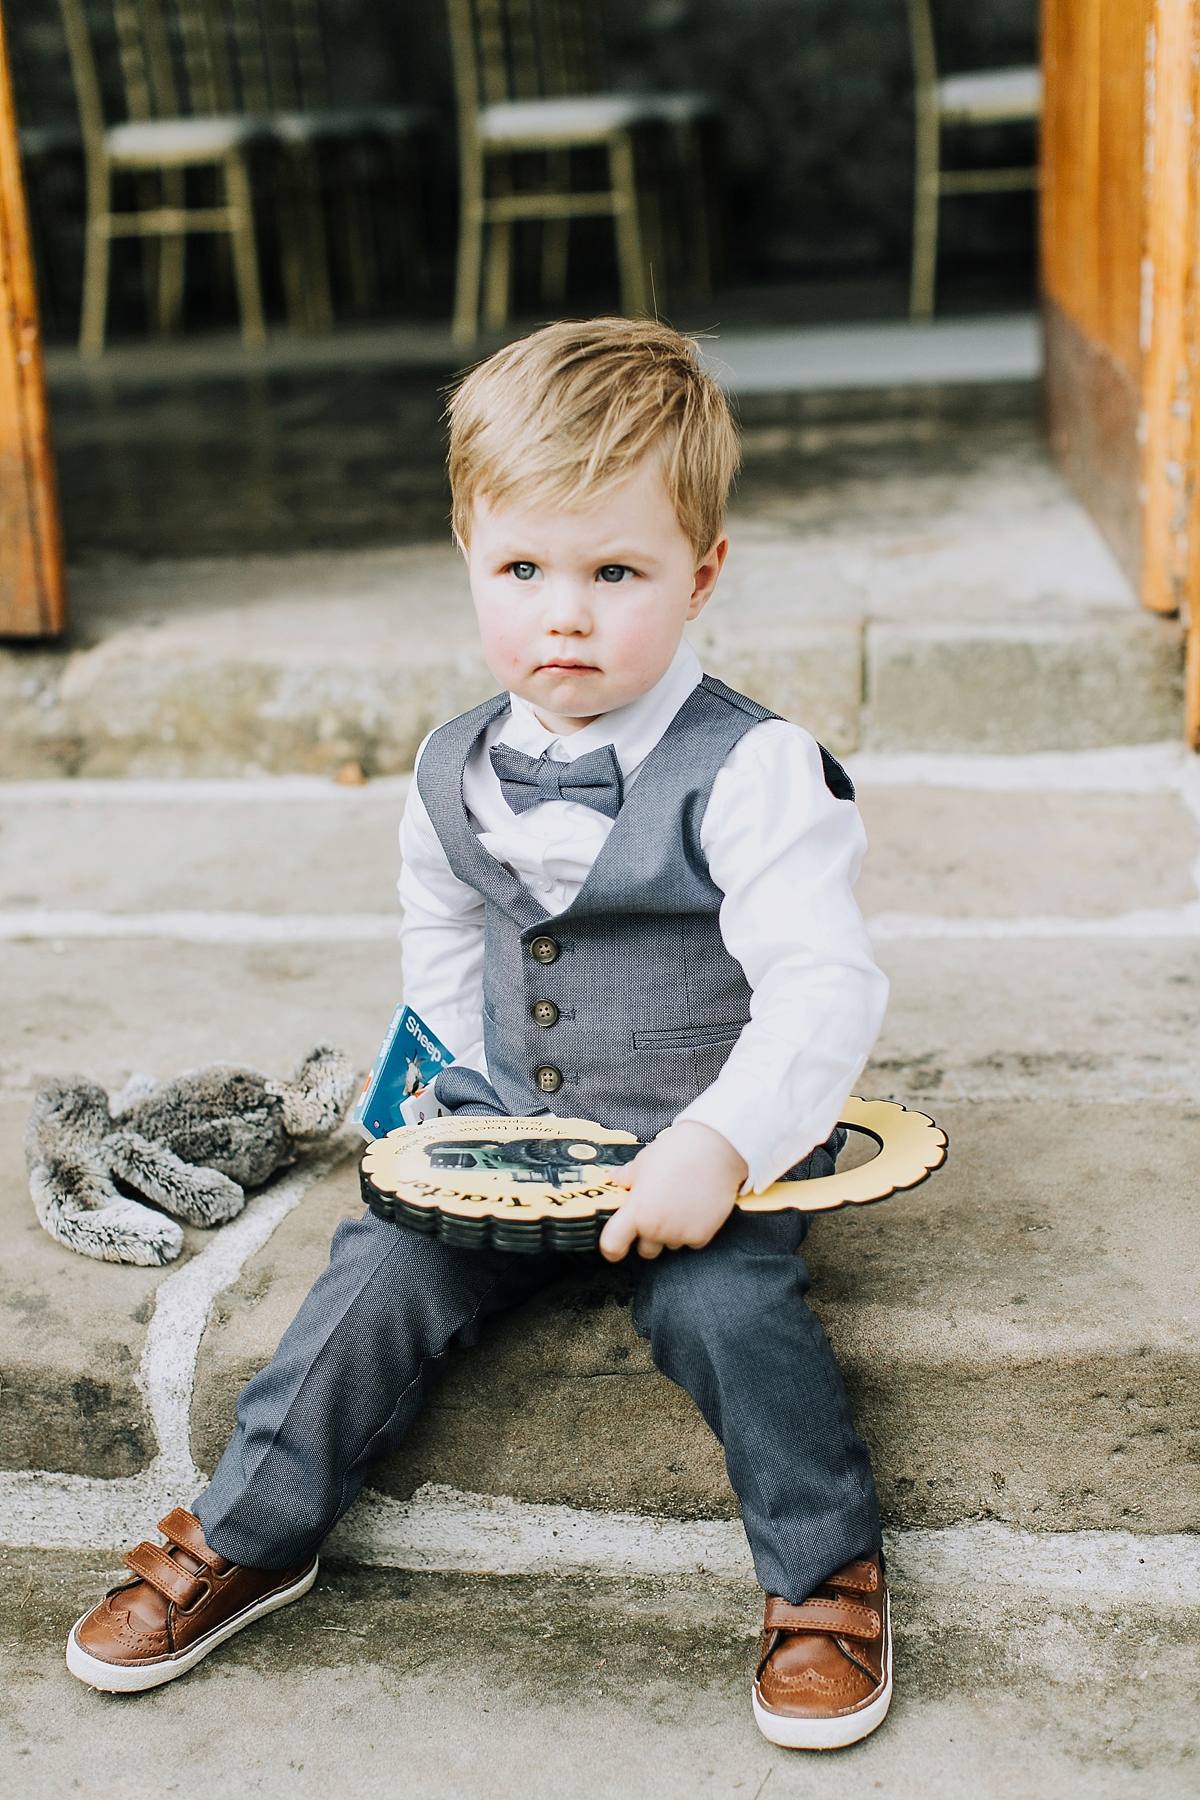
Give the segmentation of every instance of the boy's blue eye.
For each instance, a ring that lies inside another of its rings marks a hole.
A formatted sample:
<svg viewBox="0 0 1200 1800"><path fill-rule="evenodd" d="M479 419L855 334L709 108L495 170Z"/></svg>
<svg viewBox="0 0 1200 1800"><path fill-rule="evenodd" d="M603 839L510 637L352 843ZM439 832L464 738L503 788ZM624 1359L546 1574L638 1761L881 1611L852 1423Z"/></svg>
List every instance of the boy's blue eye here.
<svg viewBox="0 0 1200 1800"><path fill-rule="evenodd" d="M609 583L617 583L621 581L631 572L626 565L604 565L597 571L599 580Z"/></svg>
<svg viewBox="0 0 1200 1800"><path fill-rule="evenodd" d="M536 565L528 561L519 561L510 564L510 572L517 579L521 581L531 581L537 573Z"/></svg>

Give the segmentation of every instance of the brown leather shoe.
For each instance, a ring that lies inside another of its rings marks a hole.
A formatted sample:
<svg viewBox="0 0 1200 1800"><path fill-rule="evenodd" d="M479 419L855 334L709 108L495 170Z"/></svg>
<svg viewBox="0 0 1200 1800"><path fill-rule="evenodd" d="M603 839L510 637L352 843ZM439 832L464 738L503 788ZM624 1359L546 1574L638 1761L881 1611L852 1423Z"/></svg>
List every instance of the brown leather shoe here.
<svg viewBox="0 0 1200 1800"><path fill-rule="evenodd" d="M848 1746L874 1731L887 1715L892 1693L890 1612L881 1554L847 1563L798 1606L771 1595L766 1600L762 1652L753 1691L754 1717L768 1740L783 1747L822 1750Z"/></svg>
<svg viewBox="0 0 1200 1800"><path fill-rule="evenodd" d="M223 1560L207 1546L200 1523L191 1512L177 1507L158 1524L168 1543L165 1548L144 1541L123 1558L137 1579L113 1590L74 1626L67 1641L66 1660L69 1672L88 1685L107 1692L135 1692L159 1686L184 1674L224 1641L255 1620L303 1595L314 1583L319 1559L283 1571L241 1567Z"/></svg>

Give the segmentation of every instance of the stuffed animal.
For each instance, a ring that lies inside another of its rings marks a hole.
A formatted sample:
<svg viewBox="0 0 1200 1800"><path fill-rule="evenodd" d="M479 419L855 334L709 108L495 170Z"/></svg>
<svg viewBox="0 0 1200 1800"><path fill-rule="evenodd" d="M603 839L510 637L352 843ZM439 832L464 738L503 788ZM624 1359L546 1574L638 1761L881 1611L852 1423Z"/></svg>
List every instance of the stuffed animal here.
<svg viewBox="0 0 1200 1800"><path fill-rule="evenodd" d="M152 1077L136 1075L112 1104L103 1087L84 1077L51 1080L36 1094L26 1130L25 1151L33 1201L40 1223L54 1239L87 1257L154 1266L174 1260L184 1243L178 1219L201 1228L223 1224L245 1206L245 1189L257 1186L338 1127L355 1086L355 1071L339 1049L320 1043L299 1063L289 1081L275 1081L251 1068L217 1063L157 1084ZM162 1212L145 1205L132 1195L142 1195Z"/></svg>

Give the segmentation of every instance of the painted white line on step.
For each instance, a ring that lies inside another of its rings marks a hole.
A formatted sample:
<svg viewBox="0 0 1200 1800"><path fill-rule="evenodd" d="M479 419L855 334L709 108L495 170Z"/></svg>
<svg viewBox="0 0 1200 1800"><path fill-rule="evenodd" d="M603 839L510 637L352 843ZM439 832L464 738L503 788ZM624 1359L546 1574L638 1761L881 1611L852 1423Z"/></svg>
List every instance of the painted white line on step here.
<svg viewBox="0 0 1200 1800"><path fill-rule="evenodd" d="M1176 789L1200 775L1200 760L1177 741L1139 746L1121 746L1078 752L1050 752L1009 755L934 753L857 753L842 759L854 782L862 788L928 786L985 792L1143 793Z"/></svg>
<svg viewBox="0 0 1200 1800"><path fill-rule="evenodd" d="M376 779L363 784L342 784L325 777L296 775L274 777L147 779L132 778L17 780L0 782L0 805L176 804L180 803L245 804L389 800L402 804L411 783L411 774Z"/></svg>
<svg viewBox="0 0 1200 1800"><path fill-rule="evenodd" d="M191 1458L189 1419L195 1366L209 1311L217 1295L236 1280L248 1259L264 1247L277 1227L309 1190L362 1145L357 1133L342 1133L298 1170L276 1181L253 1199L239 1215L217 1233L213 1242L199 1255L161 1282L156 1293L156 1305L142 1349L141 1381L159 1445L158 1465L163 1476L199 1487L203 1481Z"/></svg>
<svg viewBox="0 0 1200 1800"><path fill-rule="evenodd" d="M1009 755L974 753L855 753L842 758L855 783L864 787L929 786L991 792L1054 792L1141 793L1177 789L1200 777L1200 759L1175 741L1136 746L1117 746L1077 752L1046 752ZM152 779L137 778L16 780L0 782L0 806L55 804L152 804L159 803L254 804L322 801L341 803L388 799L402 802L411 783L411 774L374 779L363 785L342 785L324 777L306 776Z"/></svg>
<svg viewBox="0 0 1200 1800"><path fill-rule="evenodd" d="M934 940L1069 939L1146 940L1200 937L1200 901L1176 909L1136 911L1114 916L1091 918L1054 915L1005 918L959 917L892 912L875 915L866 921L874 943Z"/></svg>
<svg viewBox="0 0 1200 1800"><path fill-rule="evenodd" d="M973 1571L987 1584L988 1592L1056 1598L1083 1605L1136 1605L1200 1608L1200 1538L1193 1534L1135 1535L1114 1530L1038 1534L994 1522L976 1522L938 1530L914 1530L888 1534L891 1540L890 1571L926 1590L956 1591L978 1603L978 1588L972 1588Z"/></svg>
<svg viewBox="0 0 1200 1800"><path fill-rule="evenodd" d="M582 1571L662 1577L703 1571L729 1579L753 1579L753 1566L741 1521L694 1521L665 1519L626 1512L605 1513L466 1493L429 1483L404 1503L367 1489L327 1540L327 1552L372 1566L501 1574L569 1574Z"/></svg>
<svg viewBox="0 0 1200 1800"><path fill-rule="evenodd" d="M220 945L380 942L397 939L400 920L393 914L268 915L236 912L121 913L36 911L32 912L0 912L0 941L38 941L154 939ZM1100 918L1055 915L1002 918L889 912L868 917L867 926L875 942L899 942L938 939L1159 939L1200 937L1200 901L1176 909L1144 910Z"/></svg>
<svg viewBox="0 0 1200 1800"><path fill-rule="evenodd" d="M0 912L0 941L90 939L157 939L210 944L237 944L395 941L399 932L398 914L260 914L237 912L197 912L117 913L33 910Z"/></svg>
<svg viewBox="0 0 1200 1800"><path fill-rule="evenodd" d="M623 1512L606 1513L478 1495L426 1484L406 1503L366 1491L326 1542L327 1553L374 1566L419 1571L557 1576L584 1574L664 1579L697 1574L752 1584L753 1566L740 1522L672 1520ZM886 1534L891 1577L951 1604L977 1608L980 1588L999 1589L1017 1603L1040 1600L1059 1606L1133 1606L1195 1609L1200 1602L1200 1543L1192 1535L1138 1537L1120 1532L1033 1534L991 1522ZM141 1478L110 1482L63 1476L0 1476L0 1541L13 1548L78 1549L115 1556L147 1533L159 1513L181 1498L179 1490Z"/></svg>

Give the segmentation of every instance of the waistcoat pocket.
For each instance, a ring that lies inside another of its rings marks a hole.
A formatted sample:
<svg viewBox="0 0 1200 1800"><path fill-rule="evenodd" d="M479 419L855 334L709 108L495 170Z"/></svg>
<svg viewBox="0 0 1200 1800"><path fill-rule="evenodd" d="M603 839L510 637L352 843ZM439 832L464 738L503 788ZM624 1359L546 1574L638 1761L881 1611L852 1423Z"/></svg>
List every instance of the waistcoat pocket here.
<svg viewBox="0 0 1200 1800"><path fill-rule="evenodd" d="M635 1048L644 1050L699 1047L710 1045L734 1044L749 1020L742 1020L724 1024L634 1031L633 1040Z"/></svg>

